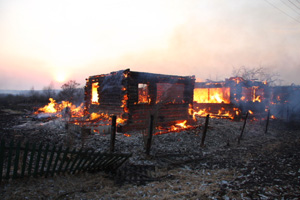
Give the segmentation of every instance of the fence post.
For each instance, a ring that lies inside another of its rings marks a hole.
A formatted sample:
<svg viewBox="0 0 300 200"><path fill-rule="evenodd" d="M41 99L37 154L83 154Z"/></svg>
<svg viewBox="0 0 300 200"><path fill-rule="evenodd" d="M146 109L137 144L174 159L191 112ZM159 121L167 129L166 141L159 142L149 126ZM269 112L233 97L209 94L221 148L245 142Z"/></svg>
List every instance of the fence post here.
<svg viewBox="0 0 300 200"><path fill-rule="evenodd" d="M112 116L112 121L111 130L111 134L110 149L110 153L114 152L115 143L116 131L116 116L114 116L116 115Z"/></svg>
<svg viewBox="0 0 300 200"><path fill-rule="evenodd" d="M238 144L240 144L240 140L242 139L243 134L246 124L249 112L247 111L245 119L241 133L239 138L238 139Z"/></svg>
<svg viewBox="0 0 300 200"><path fill-rule="evenodd" d="M154 118L154 117L152 114L150 117L150 122L148 136L146 146L146 154L149 155L150 153L151 144L152 142L153 128L154 122L153 124Z"/></svg>
<svg viewBox="0 0 300 200"><path fill-rule="evenodd" d="M268 108L267 118L265 132L266 135L268 131L269 122L270 116L270 111Z"/></svg>
<svg viewBox="0 0 300 200"><path fill-rule="evenodd" d="M201 144L200 146L202 147L206 146L204 144L206 136L207 128L208 128L209 118L209 113L206 117L205 124L202 137Z"/></svg>

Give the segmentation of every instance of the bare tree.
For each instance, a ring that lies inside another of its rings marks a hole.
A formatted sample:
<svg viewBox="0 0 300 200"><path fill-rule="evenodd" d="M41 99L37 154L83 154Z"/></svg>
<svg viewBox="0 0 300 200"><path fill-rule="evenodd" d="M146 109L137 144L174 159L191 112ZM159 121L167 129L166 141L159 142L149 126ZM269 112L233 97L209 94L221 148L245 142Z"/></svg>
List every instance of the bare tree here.
<svg viewBox="0 0 300 200"><path fill-rule="evenodd" d="M55 90L54 89L54 85L52 81L49 85L43 88L43 93L44 97L48 100L50 98L55 98L56 94Z"/></svg>
<svg viewBox="0 0 300 200"><path fill-rule="evenodd" d="M63 84L61 88L62 88L61 92L59 94L59 98L62 100L66 100L74 103L79 101L83 101L80 98L84 95L80 94L83 93L83 89L78 87L81 85L74 80L71 80L64 84Z"/></svg>
<svg viewBox="0 0 300 200"><path fill-rule="evenodd" d="M281 83L283 81L280 79L280 75L276 72L272 72L272 70L271 69L260 66L256 67L248 67L242 66L238 68L233 67L232 74L234 76L241 77L246 80L251 80L266 81L271 85L277 85Z"/></svg>

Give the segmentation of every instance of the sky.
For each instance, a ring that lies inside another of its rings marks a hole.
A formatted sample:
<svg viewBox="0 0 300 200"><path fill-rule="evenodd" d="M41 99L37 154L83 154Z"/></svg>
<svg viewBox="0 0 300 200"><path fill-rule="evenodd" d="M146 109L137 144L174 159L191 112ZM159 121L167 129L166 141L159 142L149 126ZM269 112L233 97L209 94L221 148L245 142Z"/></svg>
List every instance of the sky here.
<svg viewBox="0 0 300 200"><path fill-rule="evenodd" d="M195 75L198 80L223 80L232 76L233 69L243 66L250 67L264 67L273 72L279 73L284 85L300 84L300 0L283 1L279 0L153 0L49 0L0 0L0 90L27 90L33 88L39 90L52 84L58 89L69 80L75 80L83 87L85 83L85 79L92 75L105 74L115 71L129 68L134 71L186 76Z"/></svg>

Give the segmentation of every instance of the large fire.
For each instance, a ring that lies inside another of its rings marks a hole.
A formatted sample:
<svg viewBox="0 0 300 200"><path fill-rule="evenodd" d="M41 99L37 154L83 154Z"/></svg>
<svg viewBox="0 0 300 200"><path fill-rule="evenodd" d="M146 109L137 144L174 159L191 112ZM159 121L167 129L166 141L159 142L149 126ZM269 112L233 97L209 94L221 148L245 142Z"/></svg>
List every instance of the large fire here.
<svg viewBox="0 0 300 200"><path fill-rule="evenodd" d="M198 103L230 103L230 88L195 88L194 91L194 101Z"/></svg>
<svg viewBox="0 0 300 200"><path fill-rule="evenodd" d="M58 117L62 117L64 115L70 115L70 117L83 117L84 115L84 111L83 104L77 107L77 106L68 101L62 101L61 103L57 103L53 98L49 98L49 103L43 107L38 109L34 114L45 113L50 114L54 114Z"/></svg>

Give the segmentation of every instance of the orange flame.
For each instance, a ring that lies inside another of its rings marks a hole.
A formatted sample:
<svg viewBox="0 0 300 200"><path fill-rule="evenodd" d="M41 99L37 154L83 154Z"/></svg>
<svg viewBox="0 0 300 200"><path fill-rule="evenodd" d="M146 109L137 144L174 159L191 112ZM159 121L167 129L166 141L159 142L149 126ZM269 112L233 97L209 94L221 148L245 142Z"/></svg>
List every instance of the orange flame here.
<svg viewBox="0 0 300 200"><path fill-rule="evenodd" d="M94 83L92 83L92 104L96 104L99 105L99 95L98 90L99 86L98 84L100 83L96 82Z"/></svg>
<svg viewBox="0 0 300 200"><path fill-rule="evenodd" d="M196 101L198 103L230 103L230 88L195 88L194 91L194 101Z"/></svg>
<svg viewBox="0 0 300 200"><path fill-rule="evenodd" d="M82 117L84 112L83 103L79 106L77 107L70 102L66 101L62 101L62 103L58 104L53 98L49 98L49 102L50 101L47 105L43 107L38 109L34 114L45 113L50 113L57 114L58 117L62 117L62 111L67 108L69 109L69 113L71 117Z"/></svg>

